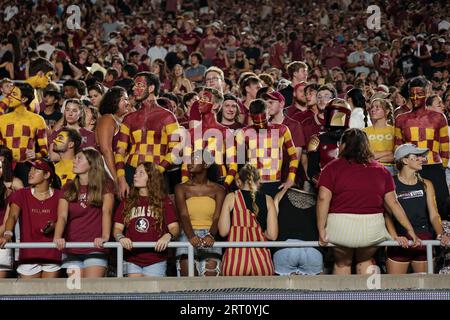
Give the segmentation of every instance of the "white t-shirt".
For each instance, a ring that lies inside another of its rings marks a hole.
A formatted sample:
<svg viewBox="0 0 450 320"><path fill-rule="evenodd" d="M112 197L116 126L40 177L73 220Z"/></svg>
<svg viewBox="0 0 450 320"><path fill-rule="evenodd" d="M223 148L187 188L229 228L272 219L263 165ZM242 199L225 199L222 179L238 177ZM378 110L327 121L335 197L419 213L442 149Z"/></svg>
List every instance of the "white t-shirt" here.
<svg viewBox="0 0 450 320"><path fill-rule="evenodd" d="M164 59L167 54L167 50L163 47L158 47L154 46L149 49L147 54L151 59L152 63L155 59L160 59L164 60Z"/></svg>

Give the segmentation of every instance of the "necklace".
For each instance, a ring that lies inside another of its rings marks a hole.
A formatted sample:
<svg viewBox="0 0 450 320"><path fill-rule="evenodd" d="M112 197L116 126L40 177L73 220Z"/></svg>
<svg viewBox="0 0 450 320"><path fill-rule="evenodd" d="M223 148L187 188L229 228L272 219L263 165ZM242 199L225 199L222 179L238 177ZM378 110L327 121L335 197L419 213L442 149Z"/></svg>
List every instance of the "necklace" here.
<svg viewBox="0 0 450 320"><path fill-rule="evenodd" d="M37 192L34 187L31 190L32 195L36 197L37 198L37 195L44 195L49 194L49 197L44 199L45 200L37 199L39 200L42 202L47 199L52 197L53 195L53 190L54 189L50 188L46 191L44 192Z"/></svg>
<svg viewBox="0 0 450 320"><path fill-rule="evenodd" d="M397 174L398 179L404 184L409 185L415 185L417 182L417 178L418 177L414 176L414 181L409 181L407 180L399 174L398 176Z"/></svg>

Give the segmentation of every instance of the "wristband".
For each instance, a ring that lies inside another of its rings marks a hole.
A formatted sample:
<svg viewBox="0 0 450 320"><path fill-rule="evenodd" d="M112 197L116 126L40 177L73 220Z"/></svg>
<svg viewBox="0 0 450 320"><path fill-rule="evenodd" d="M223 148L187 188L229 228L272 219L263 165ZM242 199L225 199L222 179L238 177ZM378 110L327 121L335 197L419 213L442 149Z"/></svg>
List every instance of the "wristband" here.
<svg viewBox="0 0 450 320"><path fill-rule="evenodd" d="M119 241L124 238L126 238L124 237L126 236L121 233L117 233L116 236L116 240Z"/></svg>
<svg viewBox="0 0 450 320"><path fill-rule="evenodd" d="M166 232L170 235L170 240L171 242L174 238L174 235L169 231Z"/></svg>
<svg viewBox="0 0 450 320"><path fill-rule="evenodd" d="M3 236L8 236L12 237L13 236L13 232L8 230L6 231L4 231Z"/></svg>

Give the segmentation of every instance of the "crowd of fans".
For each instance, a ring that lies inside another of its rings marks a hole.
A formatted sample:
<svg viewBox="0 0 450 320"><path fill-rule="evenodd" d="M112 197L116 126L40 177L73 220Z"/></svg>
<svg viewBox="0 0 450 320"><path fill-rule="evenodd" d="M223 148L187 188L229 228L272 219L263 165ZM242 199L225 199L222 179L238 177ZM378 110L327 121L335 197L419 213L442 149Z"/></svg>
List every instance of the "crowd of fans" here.
<svg viewBox="0 0 450 320"><path fill-rule="evenodd" d="M322 1L266 0L261 2L198 0L98 0L84 1L32 0L26 1L0 1L3 12L0 28L0 246L12 241L31 242L55 242L58 249L20 249L17 258L10 249L0 249L0 278L16 274L23 278L63 276L61 269L81 267L83 277L101 277L114 267L112 254L102 246L106 241L119 241L125 249L125 273L129 276L188 275L187 248L167 249L169 241L189 241L195 248L196 274L205 276L318 274L332 272L336 274L365 273L376 263L390 273L419 272L426 272L426 252L420 240L439 239L444 247L450 242L449 202L450 46L450 5L444 1L370 1L381 9L380 26L369 24L368 1ZM221 238L230 241L319 241L321 248L230 248L223 251L212 244ZM385 240L396 239L402 247L385 250L374 246ZM95 249L66 248L66 242L94 242ZM133 242L157 241L155 249L133 248ZM327 243L337 244L335 249L326 248Z"/></svg>

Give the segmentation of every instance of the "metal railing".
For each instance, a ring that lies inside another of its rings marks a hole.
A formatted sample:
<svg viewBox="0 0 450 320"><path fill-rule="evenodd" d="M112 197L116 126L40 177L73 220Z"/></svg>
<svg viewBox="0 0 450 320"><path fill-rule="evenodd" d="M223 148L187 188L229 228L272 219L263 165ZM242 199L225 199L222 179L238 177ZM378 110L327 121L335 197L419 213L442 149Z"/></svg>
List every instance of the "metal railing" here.
<svg viewBox="0 0 450 320"><path fill-rule="evenodd" d="M317 247L320 247L318 241L287 242L285 241L272 241L268 242L215 242L213 247L220 248L275 248L273 247L282 248ZM168 243L169 248L188 248L188 277L194 277L194 247L188 242L175 242ZM7 243L5 249L22 249L45 248L56 248L56 244L49 242L40 242L32 243L19 242L15 243ZM117 250L117 277L123 277L123 248L119 242L106 242L102 247ZM421 245L426 246L427 256L427 262L428 274L434 274L433 257L433 246L440 246L440 241L436 240L424 240ZM94 242L67 242L65 248L95 248ZM155 248L156 242L133 242L133 248ZM392 246L400 246L396 241L386 241L375 246L379 247ZM331 244L328 244L327 247L335 247Z"/></svg>

